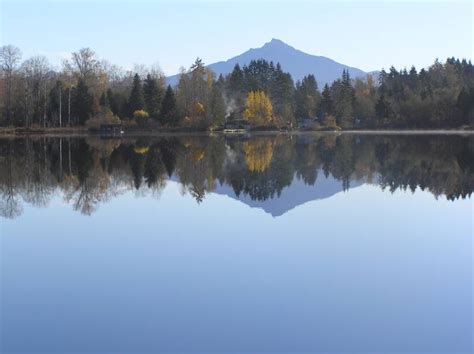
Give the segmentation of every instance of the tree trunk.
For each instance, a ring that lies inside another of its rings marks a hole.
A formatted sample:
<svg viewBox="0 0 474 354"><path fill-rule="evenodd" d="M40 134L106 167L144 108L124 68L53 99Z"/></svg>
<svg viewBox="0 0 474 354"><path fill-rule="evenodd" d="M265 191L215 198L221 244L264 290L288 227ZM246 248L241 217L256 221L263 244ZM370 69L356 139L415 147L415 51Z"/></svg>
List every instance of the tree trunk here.
<svg viewBox="0 0 474 354"><path fill-rule="evenodd" d="M68 124L70 128L71 125L71 88L69 88L68 93Z"/></svg>
<svg viewBox="0 0 474 354"><path fill-rule="evenodd" d="M59 126L62 127L62 87L59 87Z"/></svg>

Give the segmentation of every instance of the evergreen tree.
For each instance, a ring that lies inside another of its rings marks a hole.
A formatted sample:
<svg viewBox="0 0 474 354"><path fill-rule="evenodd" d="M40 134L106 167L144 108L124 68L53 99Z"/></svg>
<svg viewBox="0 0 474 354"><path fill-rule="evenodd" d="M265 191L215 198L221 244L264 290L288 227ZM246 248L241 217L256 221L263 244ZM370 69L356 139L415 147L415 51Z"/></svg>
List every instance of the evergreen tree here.
<svg viewBox="0 0 474 354"><path fill-rule="evenodd" d="M327 83L324 87L323 89L321 102L319 112L320 118L322 119L327 115L333 115L334 113L334 106L333 101L331 97L330 89Z"/></svg>
<svg viewBox="0 0 474 354"><path fill-rule="evenodd" d="M457 99L456 105L460 113L461 117L461 121L465 124L470 124L474 123L474 87L468 88L463 87L460 92Z"/></svg>
<svg viewBox="0 0 474 354"><path fill-rule="evenodd" d="M246 89L244 73L239 65L240 64L236 64L232 72L226 78L226 86L225 95L228 100L230 109L230 113L229 120L237 119L241 119L245 104L246 96Z"/></svg>
<svg viewBox="0 0 474 354"><path fill-rule="evenodd" d="M415 67L413 66L412 66L409 73L409 86L412 90L416 90L417 89L418 79L418 75Z"/></svg>
<svg viewBox="0 0 474 354"><path fill-rule="evenodd" d="M275 69L273 62L269 62L263 59L253 60L248 65L243 67L245 87L245 91L260 91L269 92L272 81L274 75Z"/></svg>
<svg viewBox="0 0 474 354"><path fill-rule="evenodd" d="M160 115L162 124L167 125L176 126L178 123L178 119L176 101L175 95L173 90L169 84L164 96L162 103Z"/></svg>
<svg viewBox="0 0 474 354"><path fill-rule="evenodd" d="M89 93L89 89L82 78L78 82L77 86L74 92L73 100L73 104L72 104L74 115L78 124L83 125L91 116L93 112L93 96Z"/></svg>
<svg viewBox="0 0 474 354"><path fill-rule="evenodd" d="M132 117L134 112L138 110L143 110L145 106L145 104L142 85L141 80L138 74L135 74L133 80L132 89L129 98L128 103L129 113L130 117Z"/></svg>
<svg viewBox="0 0 474 354"><path fill-rule="evenodd" d="M159 118L159 112L161 107L162 95L162 90L157 79L148 74L146 79L144 81L143 86L143 90L145 110L150 114L150 117L156 120Z"/></svg>
<svg viewBox="0 0 474 354"><path fill-rule="evenodd" d="M223 125L225 121L226 109L224 100L222 96L222 93L218 84L215 84L212 90L211 98L210 103L210 110L209 108L211 125L215 127L219 127Z"/></svg>
<svg viewBox="0 0 474 354"><path fill-rule="evenodd" d="M228 79L229 85L228 83L229 91L233 94L237 94L244 91L244 74L240 67L238 63L235 66Z"/></svg>
<svg viewBox="0 0 474 354"><path fill-rule="evenodd" d="M289 122L294 123L294 93L295 89L293 81L289 73L284 73L279 63L277 63L276 68L272 69L272 65L269 65L272 71L269 84L270 96L272 100L274 115L280 118L285 123Z"/></svg>
<svg viewBox="0 0 474 354"><path fill-rule="evenodd" d="M310 74L310 75L304 77L302 81L296 84L295 97L295 106L296 117L299 119L309 118L313 119L316 117L321 98L314 75Z"/></svg>
<svg viewBox="0 0 474 354"><path fill-rule="evenodd" d="M219 88L219 90L223 91L225 88L225 79L223 75L221 74L220 74L216 82L216 84Z"/></svg>
<svg viewBox="0 0 474 354"><path fill-rule="evenodd" d="M338 125L345 127L349 127L353 126L354 122L354 113L355 93L353 87L352 87L348 70L343 70L342 76L342 80L339 80L333 83L331 89L335 98L335 113Z"/></svg>
<svg viewBox="0 0 474 354"><path fill-rule="evenodd" d="M103 92L100 97L99 102L100 106L103 108L110 108L110 104L108 96L109 95L105 92Z"/></svg>
<svg viewBox="0 0 474 354"><path fill-rule="evenodd" d="M386 100L385 95L386 94L382 93L379 98L377 102L375 107L376 117L381 121L383 121L389 118L391 114L391 110L389 102Z"/></svg>
<svg viewBox="0 0 474 354"><path fill-rule="evenodd" d="M114 93L111 88L108 88L107 93L107 99L109 103L110 108L113 114L117 116L121 116L121 109L120 105L118 101L118 98Z"/></svg>

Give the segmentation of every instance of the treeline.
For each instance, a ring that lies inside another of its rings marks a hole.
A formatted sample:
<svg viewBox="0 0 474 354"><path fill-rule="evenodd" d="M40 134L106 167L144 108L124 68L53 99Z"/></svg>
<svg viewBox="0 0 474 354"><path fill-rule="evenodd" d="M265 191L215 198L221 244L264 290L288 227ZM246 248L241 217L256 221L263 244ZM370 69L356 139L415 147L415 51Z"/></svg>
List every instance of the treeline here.
<svg viewBox="0 0 474 354"><path fill-rule="evenodd" d="M389 191L422 189L451 200L470 197L474 189L474 141L472 137L449 136L422 136L326 135L266 135L249 139L226 139L222 136L203 137L120 139L102 140L98 138L48 138L0 139L0 216L12 218L21 214L23 202L38 206L45 206L59 193L66 202L82 213L91 214L99 205L128 191L140 190L140 195L159 195L170 179L180 182L183 189L200 203L220 185L229 185L237 197L243 195L257 201L276 198L297 179L311 186L330 175L341 183L341 189L347 190L354 183L371 183Z"/></svg>
<svg viewBox="0 0 474 354"><path fill-rule="evenodd" d="M418 71L414 68L399 70L395 68L362 78L351 78L347 71L343 71L341 78L319 89L316 76L310 75L295 83L290 75L278 64L257 59L242 67L237 64L230 74L217 76L198 58L188 70L182 69L177 87L166 86L166 80L161 71L155 67L138 66L132 70L124 70L99 58L91 49L85 48L73 53L63 64L60 70L54 70L45 57L37 56L21 62L21 51L12 45L0 47L0 125L15 127L50 127L83 126L95 128L105 123L117 123L145 128L183 128L203 130L221 129L227 125L233 127L242 125L262 129L291 128L310 129L392 128L456 128L474 125L474 70L471 61L450 58L444 64L437 61L429 68Z"/></svg>

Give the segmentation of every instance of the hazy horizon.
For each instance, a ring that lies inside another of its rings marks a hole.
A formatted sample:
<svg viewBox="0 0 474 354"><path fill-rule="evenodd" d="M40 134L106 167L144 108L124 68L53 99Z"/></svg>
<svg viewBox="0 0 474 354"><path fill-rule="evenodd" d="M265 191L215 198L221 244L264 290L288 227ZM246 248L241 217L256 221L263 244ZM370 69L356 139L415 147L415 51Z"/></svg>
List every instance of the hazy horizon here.
<svg viewBox="0 0 474 354"><path fill-rule="evenodd" d="M414 66L418 68L429 66L437 58L443 60L452 56L472 60L472 4L468 1L448 2L444 1L390 2L359 1L311 2L264 1L252 2L252 12L248 9L249 1L164 1L160 2L140 1L59 1L3 0L1 4L1 44L13 44L21 49L25 58L35 55L45 55L55 66L81 47L91 47L100 57L130 70L134 64L152 65L158 63L166 75L176 74L180 67L188 67L198 55L208 64L226 60L250 49L260 47L275 37L299 50L313 55L324 56L367 72L393 66L400 68Z"/></svg>

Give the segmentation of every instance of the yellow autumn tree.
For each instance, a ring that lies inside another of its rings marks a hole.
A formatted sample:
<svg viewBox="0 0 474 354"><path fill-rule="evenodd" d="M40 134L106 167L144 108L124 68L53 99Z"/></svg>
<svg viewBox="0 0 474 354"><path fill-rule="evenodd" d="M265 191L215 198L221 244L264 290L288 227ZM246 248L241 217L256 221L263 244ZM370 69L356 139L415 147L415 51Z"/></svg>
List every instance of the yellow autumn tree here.
<svg viewBox="0 0 474 354"><path fill-rule="evenodd" d="M264 91L252 91L248 93L244 115L245 119L251 124L255 126L262 125L266 125L270 124L273 120L273 109L271 101Z"/></svg>
<svg viewBox="0 0 474 354"><path fill-rule="evenodd" d="M271 140L262 138L245 142L243 146L246 161L249 171L254 172L264 172L270 165L273 155L273 144Z"/></svg>
<svg viewBox="0 0 474 354"><path fill-rule="evenodd" d="M147 123L149 119L149 113L144 110L137 110L133 112L133 116L136 121L139 125L143 125Z"/></svg>
<svg viewBox="0 0 474 354"><path fill-rule="evenodd" d="M194 113L195 111L195 116L199 117L203 116L205 112L205 108L203 104L200 102L195 102Z"/></svg>

